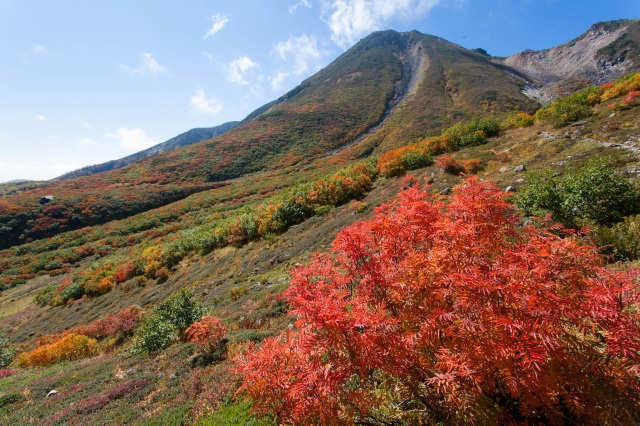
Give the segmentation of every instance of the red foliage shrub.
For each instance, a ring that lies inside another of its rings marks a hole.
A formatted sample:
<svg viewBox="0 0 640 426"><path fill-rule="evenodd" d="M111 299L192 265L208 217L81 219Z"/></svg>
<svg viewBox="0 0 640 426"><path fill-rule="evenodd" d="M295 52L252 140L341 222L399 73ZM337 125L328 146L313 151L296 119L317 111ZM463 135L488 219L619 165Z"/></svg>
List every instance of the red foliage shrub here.
<svg viewBox="0 0 640 426"><path fill-rule="evenodd" d="M106 318L95 321L89 324L72 328L69 332L83 335L97 339L101 339L119 334L122 334L124 337L132 335L134 331L140 324L143 313L142 309L136 306L133 306L123 309L114 314L109 314Z"/></svg>
<svg viewBox="0 0 640 426"><path fill-rule="evenodd" d="M0 379L3 378L8 377L14 374L14 371L11 369L0 369Z"/></svg>
<svg viewBox="0 0 640 426"><path fill-rule="evenodd" d="M219 318L207 315L187 328L185 335L189 341L195 343L200 350L207 354L212 354L222 349L222 347L226 342L225 337L227 330L221 323Z"/></svg>
<svg viewBox="0 0 640 426"><path fill-rule="evenodd" d="M635 106L639 104L640 102L640 92L639 90L636 90L629 92L626 97L625 95L624 102L625 103L630 106Z"/></svg>
<svg viewBox="0 0 640 426"><path fill-rule="evenodd" d="M436 165L441 168L447 173L456 175L462 173L464 170L463 166L459 163L450 155L443 155L438 157L436 161Z"/></svg>
<svg viewBox="0 0 640 426"><path fill-rule="evenodd" d="M554 226L553 232L530 226L519 227L520 220L497 186L470 177L464 185L454 188L450 203L435 201L417 186L402 192L396 202L379 208L371 220L359 222L341 231L334 242L333 255L319 254L310 265L297 267L286 295L298 328L264 342L259 351L249 351L237 359L244 381L242 388L253 398L258 413L276 412L281 423L320 424L381 423L444 424L633 424L640 399L640 383L637 375L640 358L640 296L636 271L616 274L606 269L596 248L582 245L576 238L556 236L564 230Z"/></svg>
<svg viewBox="0 0 640 426"><path fill-rule="evenodd" d="M136 265L134 261L129 261L118 268L115 273L113 277L115 283L121 283L127 281L135 276L136 269Z"/></svg>

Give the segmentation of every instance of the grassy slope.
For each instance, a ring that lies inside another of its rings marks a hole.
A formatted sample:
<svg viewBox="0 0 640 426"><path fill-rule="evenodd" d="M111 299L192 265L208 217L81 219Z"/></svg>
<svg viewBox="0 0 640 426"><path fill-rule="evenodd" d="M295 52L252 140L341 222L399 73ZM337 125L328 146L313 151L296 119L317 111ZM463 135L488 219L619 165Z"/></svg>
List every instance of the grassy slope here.
<svg viewBox="0 0 640 426"><path fill-rule="evenodd" d="M288 322L281 305L274 303L268 295L280 292L287 284L287 270L296 263L306 261L314 251L326 249L339 229L370 214L372 209L357 214L349 205L333 209L325 216L315 217L291 229L282 235L236 248L228 247L203 256L193 256L181 262L176 272L164 284L152 281L143 286L130 281L114 291L93 300L80 300L67 307L36 307L32 301L33 293L51 281L64 278L43 276L1 293L0 304L10 302L12 310L0 312L4 316L3 325L15 330L12 336L17 340L30 341L43 334L55 332L76 324L85 323L134 303L148 307L173 291L186 286L198 292L215 315L221 316L230 330L231 350L247 340L257 340L285 329ZM161 354L158 358L106 355L88 360L62 364L39 370L20 370L13 376L0 380L0 395L18 391L27 399L12 404L0 412L0 422L41 424L52 421L56 413L68 424L137 423L144 424L154 418L181 419L190 403L204 404L210 385L230 376L225 363L209 368L192 368L189 363L193 348L187 344L180 344ZM485 145L462 150L455 154L455 158L482 158L487 167L479 176L493 179L503 187L522 184L518 180L527 176L512 171L517 165L524 164L531 170L552 167L560 172L565 165L578 163L597 153L614 156L622 168L638 166L638 155L628 150L603 146L596 141L622 143L640 133L640 113L638 108L619 112L612 118L608 109L601 109L584 127L571 127L555 130L543 125L509 131ZM400 178L379 180L376 187L363 201L372 207L393 197L402 185ZM99 409L80 413L67 409L73 401L76 408L99 395L112 394L118 386L136 388L124 396L114 399ZM420 182L432 181L433 191L454 185L460 179L430 167L413 172ZM235 301L230 296L230 289L246 286L248 293ZM233 405L223 410L240 419L247 413L234 413L244 406ZM46 400L46 394L54 388L64 394ZM291 175L303 179L299 171ZM168 378L175 372L178 378ZM115 376L124 371L122 378Z"/></svg>

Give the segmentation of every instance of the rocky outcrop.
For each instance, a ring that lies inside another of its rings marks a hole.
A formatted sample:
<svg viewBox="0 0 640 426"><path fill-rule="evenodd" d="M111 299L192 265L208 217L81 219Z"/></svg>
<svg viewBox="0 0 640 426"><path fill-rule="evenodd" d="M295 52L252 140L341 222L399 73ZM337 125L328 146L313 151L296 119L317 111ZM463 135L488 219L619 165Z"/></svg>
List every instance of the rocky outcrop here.
<svg viewBox="0 0 640 426"><path fill-rule="evenodd" d="M538 51L526 50L505 58L493 58L494 62L506 65L529 78L523 93L531 98L545 104L559 96L572 92L589 84L600 84L611 81L624 74L640 69L640 20L620 20L595 24L584 34L572 41L556 47Z"/></svg>

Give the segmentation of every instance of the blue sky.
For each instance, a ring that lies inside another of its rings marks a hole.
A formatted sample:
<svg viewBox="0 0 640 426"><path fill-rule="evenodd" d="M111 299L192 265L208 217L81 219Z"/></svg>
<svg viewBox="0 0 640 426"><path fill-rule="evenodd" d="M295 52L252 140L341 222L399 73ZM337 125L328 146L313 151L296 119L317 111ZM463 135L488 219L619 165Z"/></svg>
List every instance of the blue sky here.
<svg viewBox="0 0 640 426"><path fill-rule="evenodd" d="M0 182L16 178L48 179L80 167L119 158L168 139L193 127L208 127L243 118L254 109L278 97L326 65L367 34L378 29L414 30L436 35L469 48L482 47L495 56L506 56L525 49L542 49L561 44L584 33L594 22L624 18L640 18L640 3L636 0L579 1L557 0L389 0L122 0L97 1L77 0L0 0Z"/></svg>

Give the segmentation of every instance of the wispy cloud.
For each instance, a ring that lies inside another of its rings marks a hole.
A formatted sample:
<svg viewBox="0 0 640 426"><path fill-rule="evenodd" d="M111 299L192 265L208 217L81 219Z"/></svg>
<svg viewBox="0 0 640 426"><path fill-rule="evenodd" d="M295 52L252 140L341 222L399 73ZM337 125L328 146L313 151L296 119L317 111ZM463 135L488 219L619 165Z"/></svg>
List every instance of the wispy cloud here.
<svg viewBox="0 0 640 426"><path fill-rule="evenodd" d="M143 52L140 56L140 60L137 67L133 67L126 65L119 66L124 70L134 74L147 75L166 74L165 67L158 62L153 58L151 53Z"/></svg>
<svg viewBox="0 0 640 426"><path fill-rule="evenodd" d="M145 131L139 128L129 129L122 127L115 132L107 135L109 137L117 140L119 145L124 148L134 151L138 151L152 146L158 143L155 139L147 135Z"/></svg>
<svg viewBox="0 0 640 426"><path fill-rule="evenodd" d="M47 119L44 115L40 114L36 114L35 116L35 120L39 122L43 122L47 121Z"/></svg>
<svg viewBox="0 0 640 426"><path fill-rule="evenodd" d="M211 19L212 23L211 27L205 35L204 38L205 39L213 36L224 28L231 20L226 16L221 14L214 14Z"/></svg>
<svg viewBox="0 0 640 426"><path fill-rule="evenodd" d="M359 38L368 34L373 31L381 29L393 19L403 19L408 20L414 17L426 14L442 0L331 0L328 5L328 14L323 19L331 31L331 38L336 44L345 49L357 42Z"/></svg>
<svg viewBox="0 0 640 426"><path fill-rule="evenodd" d="M213 62L215 58L214 57L211 53L207 51L203 51L202 53L203 57L205 57L208 61Z"/></svg>
<svg viewBox="0 0 640 426"><path fill-rule="evenodd" d="M309 8L313 7L310 0L300 0L289 8L289 12L290 14L294 14L299 7L302 6Z"/></svg>
<svg viewBox="0 0 640 426"><path fill-rule="evenodd" d="M110 148L110 146L106 144L102 143L91 138L85 137L86 138L81 138L74 141L75 145L82 148Z"/></svg>
<svg viewBox="0 0 640 426"><path fill-rule="evenodd" d="M312 64L316 63L326 56L327 52L323 49L315 36L310 36L306 34L296 36L291 36L288 40L279 43L274 47L273 51L279 58L288 63L292 63L290 69L286 71L280 71L270 78L270 82L273 89L277 89L281 88L285 80L290 76L301 77L311 69Z"/></svg>
<svg viewBox="0 0 640 426"><path fill-rule="evenodd" d="M23 60L25 64L30 65L33 57L40 56L49 56L50 54L47 48L39 44L34 44L23 56Z"/></svg>
<svg viewBox="0 0 640 426"><path fill-rule="evenodd" d="M251 70L255 68L259 68L259 65L247 56L242 56L232 61L227 67L227 73L229 81L239 84L245 85L249 82L244 78Z"/></svg>
<svg viewBox="0 0 640 426"><path fill-rule="evenodd" d="M223 105L219 99L214 96L207 96L203 89L198 88L196 92L191 98L190 103L192 109L198 112L210 115L215 115L221 112L223 108Z"/></svg>

